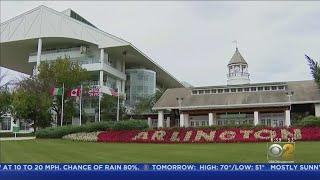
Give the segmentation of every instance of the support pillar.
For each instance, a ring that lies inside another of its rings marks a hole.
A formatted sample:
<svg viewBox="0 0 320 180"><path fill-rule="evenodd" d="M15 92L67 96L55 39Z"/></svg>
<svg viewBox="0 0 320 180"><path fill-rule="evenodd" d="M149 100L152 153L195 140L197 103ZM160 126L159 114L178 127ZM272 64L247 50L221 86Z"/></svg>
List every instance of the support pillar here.
<svg viewBox="0 0 320 180"><path fill-rule="evenodd" d="M254 126L258 125L259 121L259 112L258 111L254 111Z"/></svg>
<svg viewBox="0 0 320 180"><path fill-rule="evenodd" d="M166 122L166 127L169 128L170 126L170 117L167 117Z"/></svg>
<svg viewBox="0 0 320 180"><path fill-rule="evenodd" d="M104 62L104 49L102 49L104 48L100 49L100 63L103 64Z"/></svg>
<svg viewBox="0 0 320 180"><path fill-rule="evenodd" d="M213 113L209 113L209 126L213 126L213 123L214 117Z"/></svg>
<svg viewBox="0 0 320 180"><path fill-rule="evenodd" d="M286 110L285 113L285 121L284 125L287 127L291 126L291 119L290 114L290 110Z"/></svg>
<svg viewBox="0 0 320 180"><path fill-rule="evenodd" d="M184 127L184 118L185 118L183 113L180 113L180 127Z"/></svg>
<svg viewBox="0 0 320 180"><path fill-rule="evenodd" d="M42 44L42 40L40 37L38 40L38 47L37 52L36 65L35 74L38 74L39 73L38 69L40 65L41 59Z"/></svg>
<svg viewBox="0 0 320 180"><path fill-rule="evenodd" d="M189 114L187 114L181 113L180 116L180 127L189 127Z"/></svg>
<svg viewBox="0 0 320 180"><path fill-rule="evenodd" d="M158 122L157 127L159 128L163 128L164 113L163 111L158 111Z"/></svg>
<svg viewBox="0 0 320 180"><path fill-rule="evenodd" d="M102 85L103 87L104 83L103 85L104 79L103 81L104 75L104 74L102 70L100 70L100 74L99 81L100 89Z"/></svg>
<svg viewBox="0 0 320 180"><path fill-rule="evenodd" d="M152 128L152 121L151 117L148 117L148 124L149 128Z"/></svg>
<svg viewBox="0 0 320 180"><path fill-rule="evenodd" d="M320 117L320 104L314 104L315 108L315 115L316 117Z"/></svg>

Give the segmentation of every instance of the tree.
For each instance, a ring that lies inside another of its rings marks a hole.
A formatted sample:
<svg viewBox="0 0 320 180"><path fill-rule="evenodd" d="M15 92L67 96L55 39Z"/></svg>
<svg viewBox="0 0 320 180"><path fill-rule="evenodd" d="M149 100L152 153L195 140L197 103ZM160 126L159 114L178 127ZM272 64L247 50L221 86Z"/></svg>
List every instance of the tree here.
<svg viewBox="0 0 320 180"><path fill-rule="evenodd" d="M12 95L10 91L9 90L8 85L10 85L11 81L5 82L4 81L6 74L0 74L0 121L2 120L2 116L5 114L10 113L11 107Z"/></svg>
<svg viewBox="0 0 320 180"><path fill-rule="evenodd" d="M12 96L8 89L0 89L0 120L1 120L3 115L7 113L10 113L11 106Z"/></svg>
<svg viewBox="0 0 320 180"><path fill-rule="evenodd" d="M116 120L117 116L117 98L119 97L116 97L108 95L104 95L101 100L101 116L103 121L110 120ZM120 96L119 113L119 119L122 120L125 116L126 111L125 107L123 103L120 103L123 101L123 97Z"/></svg>
<svg viewBox="0 0 320 180"><path fill-rule="evenodd" d="M136 114L137 114L151 113L156 112L152 110L152 108L160 98L163 94L165 91L165 89L157 89L155 93L152 95L148 97L141 98L139 102L134 106L133 113Z"/></svg>
<svg viewBox="0 0 320 180"><path fill-rule="evenodd" d="M66 92L71 89L78 87L89 78L88 72L77 63L73 62L69 59L65 57L66 58L59 58L51 63L45 62L41 62L39 69L38 79L42 82L44 87L45 87L47 92L49 92L49 89L55 87L61 87L64 85L65 89L64 98L65 102L64 103L64 123L67 123L76 112L75 105L75 97L68 97ZM62 107L61 108L62 101L61 96L58 96L52 104L52 110L56 112L58 116L58 124L60 124L61 111Z"/></svg>
<svg viewBox="0 0 320 180"><path fill-rule="evenodd" d="M305 55L306 58L311 71L311 73L316 83L320 86L320 67L318 63L318 62L315 61L309 57L310 56Z"/></svg>
<svg viewBox="0 0 320 180"><path fill-rule="evenodd" d="M13 97L12 101L13 111L12 111L15 118L22 119L28 122L33 124L34 132L40 127L46 127L50 125L51 119L51 114L50 110L52 102L52 100L48 94L47 90L41 81L35 77L30 77L32 78L27 78L19 82L18 86L13 93Z"/></svg>

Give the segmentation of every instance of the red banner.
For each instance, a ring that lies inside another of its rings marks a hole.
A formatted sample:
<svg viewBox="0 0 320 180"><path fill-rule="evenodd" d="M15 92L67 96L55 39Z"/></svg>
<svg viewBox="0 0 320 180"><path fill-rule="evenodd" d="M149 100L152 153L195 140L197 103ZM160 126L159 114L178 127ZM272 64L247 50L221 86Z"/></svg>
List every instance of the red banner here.
<svg viewBox="0 0 320 180"><path fill-rule="evenodd" d="M172 129L155 130L143 131L134 130L120 131L112 131L102 132L98 134L98 142L111 142L154 143L217 143L240 142L259 142L270 141L271 138L277 141L286 141L289 139L297 141L307 141L320 140L320 128L267 128L245 129L219 129L215 130L207 129L197 129L189 128L183 129L184 128L176 130Z"/></svg>

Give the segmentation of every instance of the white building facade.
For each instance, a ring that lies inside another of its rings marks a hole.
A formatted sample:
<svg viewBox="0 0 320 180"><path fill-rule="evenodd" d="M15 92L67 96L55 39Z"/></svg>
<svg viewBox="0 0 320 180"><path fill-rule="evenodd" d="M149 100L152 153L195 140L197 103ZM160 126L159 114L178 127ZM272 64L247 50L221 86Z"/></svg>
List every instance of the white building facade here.
<svg viewBox="0 0 320 180"><path fill-rule="evenodd" d="M143 96L149 96L158 87L163 88L184 87L181 83L146 55L130 43L122 39L101 30L69 8L61 13L45 6L40 6L2 23L1 24L1 36L0 40L1 46L1 62L0 66L23 73L30 75L34 73L41 62L46 61L48 62L53 61L60 57L62 58L66 57L73 61L78 63L90 73L91 80L86 83L100 87L102 93L109 93L109 88L118 89L122 95L128 96L125 89L138 82L133 81L127 82L127 73L133 69L141 71L148 71L153 72L154 76L152 86ZM88 113L95 113L96 104L93 104L85 109ZM135 97L127 97L131 100Z"/></svg>
<svg viewBox="0 0 320 180"><path fill-rule="evenodd" d="M304 117L310 115L314 115L320 118L320 93L317 85L313 80L281 82L255 83L250 83L248 68L248 64L242 56L237 48L228 64L227 69L227 85L202 87L178 88L168 89L158 101L153 108L158 111L158 128L163 126L168 119L172 122L170 125L176 127L187 127L234 125L248 124L255 125L264 125L272 127L287 127L291 126L293 120L298 117ZM163 114L166 110L166 115Z"/></svg>

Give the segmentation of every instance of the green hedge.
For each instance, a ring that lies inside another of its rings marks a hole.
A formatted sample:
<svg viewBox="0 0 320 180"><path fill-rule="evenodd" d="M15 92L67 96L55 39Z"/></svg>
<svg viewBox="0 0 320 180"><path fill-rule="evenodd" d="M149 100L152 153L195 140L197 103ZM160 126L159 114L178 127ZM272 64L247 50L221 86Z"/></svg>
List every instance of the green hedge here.
<svg viewBox="0 0 320 180"><path fill-rule="evenodd" d="M32 137L36 135L33 133L18 133L17 132L16 137ZM0 137L15 137L15 133L9 132L1 132L0 135Z"/></svg>
<svg viewBox="0 0 320 180"><path fill-rule="evenodd" d="M308 116L304 118L300 121L294 126L303 127L320 127L320 118L313 116Z"/></svg>
<svg viewBox="0 0 320 180"><path fill-rule="evenodd" d="M53 128L53 127L42 129L37 131L36 133L36 137L39 138L61 138L66 135L74 133L85 132L105 131L108 130L133 130L135 129L140 130L144 130L148 128L148 125L146 121L134 120L131 120L127 121L123 121L117 122L109 121L97 123L88 123L81 126L74 126L70 125L66 126L58 127Z"/></svg>
<svg viewBox="0 0 320 180"><path fill-rule="evenodd" d="M115 123L112 129L115 130L144 130L149 128L149 127L146 121L136 120L130 120L126 121L122 121Z"/></svg>

